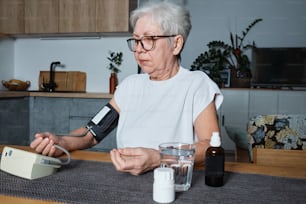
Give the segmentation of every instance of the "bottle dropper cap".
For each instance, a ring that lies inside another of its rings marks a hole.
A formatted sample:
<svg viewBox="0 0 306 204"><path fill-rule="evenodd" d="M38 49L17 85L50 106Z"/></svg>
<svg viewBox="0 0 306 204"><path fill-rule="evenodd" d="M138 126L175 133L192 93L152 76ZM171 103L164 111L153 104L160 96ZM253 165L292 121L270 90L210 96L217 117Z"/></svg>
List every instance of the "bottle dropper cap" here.
<svg viewBox="0 0 306 204"><path fill-rule="evenodd" d="M221 146L221 142L219 134L219 132L213 132L210 142L210 146L215 147L220 147Z"/></svg>

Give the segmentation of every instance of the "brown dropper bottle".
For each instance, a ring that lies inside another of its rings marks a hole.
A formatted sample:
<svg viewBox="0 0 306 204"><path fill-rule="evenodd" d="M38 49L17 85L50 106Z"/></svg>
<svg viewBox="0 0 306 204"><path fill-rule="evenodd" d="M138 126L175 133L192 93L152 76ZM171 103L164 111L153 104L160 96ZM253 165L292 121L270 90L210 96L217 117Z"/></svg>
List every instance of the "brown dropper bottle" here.
<svg viewBox="0 0 306 204"><path fill-rule="evenodd" d="M217 187L222 186L224 181L224 150L221 146L221 142L220 137L218 132L213 132L210 143L210 147L207 149L206 153L206 157L205 164L206 162L205 171L205 184L210 186Z"/></svg>

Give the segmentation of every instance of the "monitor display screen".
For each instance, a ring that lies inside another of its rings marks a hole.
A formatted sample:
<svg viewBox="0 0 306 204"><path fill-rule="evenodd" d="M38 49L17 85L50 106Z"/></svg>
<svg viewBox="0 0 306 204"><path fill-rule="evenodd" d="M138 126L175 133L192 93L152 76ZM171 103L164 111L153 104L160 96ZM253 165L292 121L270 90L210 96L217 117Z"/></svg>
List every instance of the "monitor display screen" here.
<svg viewBox="0 0 306 204"><path fill-rule="evenodd" d="M299 87L306 87L306 48L257 48L253 50L252 57L252 87L266 88Z"/></svg>

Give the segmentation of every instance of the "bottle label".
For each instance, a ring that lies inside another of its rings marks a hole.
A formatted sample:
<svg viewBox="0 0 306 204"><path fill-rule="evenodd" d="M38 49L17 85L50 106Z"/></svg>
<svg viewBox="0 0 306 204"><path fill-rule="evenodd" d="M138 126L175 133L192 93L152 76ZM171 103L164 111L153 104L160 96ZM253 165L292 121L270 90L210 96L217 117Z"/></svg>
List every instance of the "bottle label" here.
<svg viewBox="0 0 306 204"><path fill-rule="evenodd" d="M211 156L207 155L206 158L206 163L205 172L206 176L212 175L213 176L222 176L224 173L224 157L223 155L219 155Z"/></svg>

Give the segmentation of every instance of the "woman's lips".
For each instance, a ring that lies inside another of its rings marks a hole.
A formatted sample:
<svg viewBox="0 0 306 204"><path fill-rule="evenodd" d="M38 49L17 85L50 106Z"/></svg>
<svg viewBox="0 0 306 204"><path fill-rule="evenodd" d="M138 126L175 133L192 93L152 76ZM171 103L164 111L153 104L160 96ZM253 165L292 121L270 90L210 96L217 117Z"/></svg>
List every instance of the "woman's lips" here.
<svg viewBox="0 0 306 204"><path fill-rule="evenodd" d="M140 59L139 61L138 59L139 64L144 65L146 64L147 60Z"/></svg>

